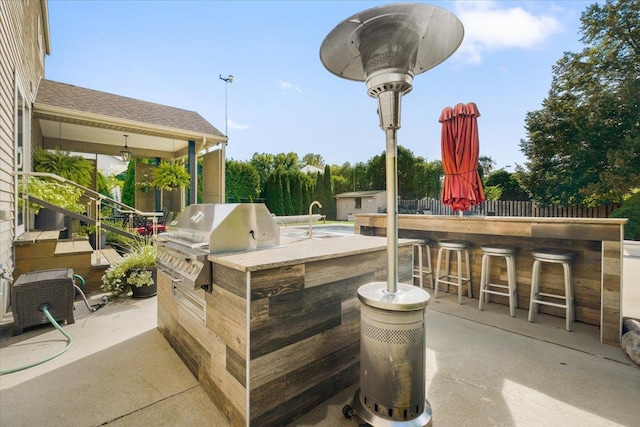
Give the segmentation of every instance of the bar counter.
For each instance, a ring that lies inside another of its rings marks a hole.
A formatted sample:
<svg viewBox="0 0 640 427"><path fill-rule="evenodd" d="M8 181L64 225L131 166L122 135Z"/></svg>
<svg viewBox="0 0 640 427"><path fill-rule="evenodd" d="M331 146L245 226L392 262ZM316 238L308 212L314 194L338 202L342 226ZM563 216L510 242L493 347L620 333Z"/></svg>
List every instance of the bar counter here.
<svg viewBox="0 0 640 427"><path fill-rule="evenodd" d="M619 345L622 331L621 302L623 247L623 229L626 219L549 218L527 217L465 217L421 215L398 215L398 237L430 241L433 271L435 276L438 246L436 241L446 239L459 239L471 242L470 257L473 298L478 299L482 253L479 247L484 244L506 244L519 248L516 258L518 306L526 310L529 306L533 260L531 250L537 248L559 248L573 250L577 256L572 265L576 320L600 327L600 342L612 345ZM355 233L373 236L386 236L386 214L360 214L355 216ZM542 283L548 283L547 291L563 294L563 279L561 266L544 264L542 270ZM503 259L496 259L491 264L491 276L494 283L497 278L506 284L506 267ZM562 317L566 316L564 309L540 305L540 312ZM491 301L508 305L507 298L491 295ZM507 308L504 315L509 316ZM466 296L466 284L463 291Z"/></svg>
<svg viewBox="0 0 640 427"><path fill-rule="evenodd" d="M281 247L237 253L209 255L212 266L212 288L210 292L203 291L202 311L195 313L174 295L171 279L160 270L158 274L158 327L200 383L212 401L226 417L229 426L273 426L286 424L358 381L359 376L360 322L357 289L366 283L386 280L386 239L355 235L338 237L334 235L323 238L305 239L282 236ZM411 280L411 240L401 240L399 244L399 278L406 283Z"/></svg>

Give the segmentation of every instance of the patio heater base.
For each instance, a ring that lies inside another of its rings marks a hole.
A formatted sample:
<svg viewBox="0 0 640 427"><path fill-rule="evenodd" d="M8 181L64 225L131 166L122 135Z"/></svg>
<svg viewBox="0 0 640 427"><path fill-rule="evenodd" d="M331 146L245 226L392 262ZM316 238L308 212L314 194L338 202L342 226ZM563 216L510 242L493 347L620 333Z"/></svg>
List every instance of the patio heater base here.
<svg viewBox="0 0 640 427"><path fill-rule="evenodd" d="M360 388L356 392L353 401L353 414L372 426L380 427L431 426L431 407L426 399L425 386L426 351L425 342L425 312L430 296L424 289L405 284L399 283L397 292L393 293L389 292L385 282L374 282L361 286L358 290L358 297L361 302ZM344 414L349 417L349 410L345 409Z"/></svg>
<svg viewBox="0 0 640 427"><path fill-rule="evenodd" d="M401 421L390 420L381 417L368 411L368 409L363 406L360 400L360 389L358 388L355 393L353 402L354 406L352 409L354 412L353 416L357 417L362 421L376 427L432 427L432 412L428 401L425 399L423 412L417 417L411 420ZM351 407L345 407L345 415Z"/></svg>

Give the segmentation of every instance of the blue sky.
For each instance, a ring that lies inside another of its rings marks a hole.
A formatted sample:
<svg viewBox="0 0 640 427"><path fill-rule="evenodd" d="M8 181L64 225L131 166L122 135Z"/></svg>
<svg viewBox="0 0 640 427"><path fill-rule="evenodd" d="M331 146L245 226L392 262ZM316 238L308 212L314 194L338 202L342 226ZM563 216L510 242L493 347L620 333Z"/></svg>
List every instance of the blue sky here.
<svg viewBox="0 0 640 427"><path fill-rule="evenodd" d="M385 150L384 133L378 128L377 101L367 96L365 84L341 79L328 72L319 61L319 48L326 35L342 20L363 10L393 2L353 1L49 1L52 54L46 59L46 75L48 79L198 112L224 133L225 125L225 83L218 76L234 75L233 83L228 85L228 158L247 160L255 153L297 152L300 157L308 153L320 153L328 164L365 162ZM592 1L433 1L428 3L452 10L465 26L465 39L458 52L437 67L415 77L413 91L402 98L402 127L398 133L398 143L428 160L440 159L440 113L444 107L475 101L481 114L479 121L480 154L494 158L498 168L526 161L519 149L519 140L525 137L524 121L527 111L538 110L549 89L553 64L567 51L578 52L584 47L579 40L580 15Z"/></svg>

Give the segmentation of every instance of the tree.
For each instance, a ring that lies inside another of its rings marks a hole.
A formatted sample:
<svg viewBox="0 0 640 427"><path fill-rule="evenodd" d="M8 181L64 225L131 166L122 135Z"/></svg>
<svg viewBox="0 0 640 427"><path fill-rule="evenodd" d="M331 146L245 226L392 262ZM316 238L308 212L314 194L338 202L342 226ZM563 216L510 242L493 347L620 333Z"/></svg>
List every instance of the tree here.
<svg viewBox="0 0 640 427"><path fill-rule="evenodd" d="M334 195L343 193L351 191L349 184L349 180L343 176L333 174L332 171L331 179L332 187L334 190Z"/></svg>
<svg viewBox="0 0 640 427"><path fill-rule="evenodd" d="M226 187L226 197L237 202L246 201L251 202L260 195L260 185L259 176L257 170L249 163L232 160L228 160L226 163L225 183Z"/></svg>
<svg viewBox="0 0 640 427"><path fill-rule="evenodd" d="M353 166L352 177L352 189L350 185L350 191L361 191L371 189L368 182L367 173L367 165L362 162L358 162Z"/></svg>
<svg viewBox="0 0 640 427"><path fill-rule="evenodd" d="M274 160L274 155L265 153L260 154L256 152L253 155L250 160L250 163L254 168L258 174L259 180L261 186L261 196L266 198L266 188L268 181L268 179L273 170Z"/></svg>
<svg viewBox="0 0 640 427"><path fill-rule="evenodd" d="M296 173L292 178L291 183L292 186L291 191L291 197L293 210L293 214L299 215L304 213L303 208L302 178L300 173Z"/></svg>
<svg viewBox="0 0 640 427"><path fill-rule="evenodd" d="M323 176L324 197L321 201L326 213L326 217L329 219L336 220L336 205L332 185L330 166L326 164Z"/></svg>
<svg viewBox="0 0 640 427"><path fill-rule="evenodd" d="M530 200L528 193L521 187L516 174L513 174L501 169L490 174L484 182L485 189L492 186L499 187L501 191L497 199L490 199L491 200L525 201ZM485 190L485 198L489 199L487 195Z"/></svg>
<svg viewBox="0 0 640 427"><path fill-rule="evenodd" d="M307 179L303 179L301 183L302 187L302 210L301 214L306 214L305 210L309 207L313 200L312 197L313 190L313 186L312 182L308 181Z"/></svg>
<svg viewBox="0 0 640 427"><path fill-rule="evenodd" d="M319 201L322 205L325 197L325 189L323 175L319 173L315 176L316 179L313 193L313 197L315 201Z"/></svg>
<svg viewBox="0 0 640 427"><path fill-rule="evenodd" d="M421 199L425 197L439 198L442 190L442 182L443 170L441 161L436 161L428 162L423 162L415 165L415 177L419 191L416 198Z"/></svg>
<svg viewBox="0 0 640 427"><path fill-rule="evenodd" d="M274 158L273 169L284 171L297 171L301 168L299 159L297 154L293 152L288 153L280 153L275 155Z"/></svg>
<svg viewBox="0 0 640 427"><path fill-rule="evenodd" d="M367 187L361 190L386 190L386 168L385 153L383 150L382 154L375 156L368 161L366 165L366 173Z"/></svg>
<svg viewBox="0 0 640 427"><path fill-rule="evenodd" d="M285 215L293 215L297 213L294 210L292 201L291 182L292 178L291 174L286 173L281 175L283 192L284 211Z"/></svg>
<svg viewBox="0 0 640 427"><path fill-rule="evenodd" d="M266 192L264 187L267 182L269 176L276 171L280 171L282 173L286 172L299 171L301 167L300 166L297 153L290 152L290 153L271 154L263 153L262 154L254 153L250 161L253 167L257 170L260 180L262 186L261 191L261 195L266 198Z"/></svg>
<svg viewBox="0 0 640 427"><path fill-rule="evenodd" d="M135 207L135 169L136 159L132 158L129 162L126 170L122 192L122 202L126 205L131 207Z"/></svg>
<svg viewBox="0 0 640 427"><path fill-rule="evenodd" d="M307 153L309 154L304 155L301 162L302 166L308 165L312 165L318 167L322 167L325 165L323 157L321 155L312 153Z"/></svg>
<svg viewBox="0 0 640 427"><path fill-rule="evenodd" d="M281 215L285 215L284 198L282 179L281 174L277 171L276 171L270 175L267 181L266 192L266 203L271 213L281 216Z"/></svg>
<svg viewBox="0 0 640 427"><path fill-rule="evenodd" d="M478 171L481 178L482 179L489 176L495 167L497 162L488 156L479 156L478 163Z"/></svg>
<svg viewBox="0 0 640 427"><path fill-rule="evenodd" d="M521 149L528 159L526 163L528 171L519 171L521 182L535 200L546 203L597 205L609 201L618 202L634 188L640 186L640 122L638 112L640 100L640 2L636 0L608 0L603 4L592 4L581 16L581 39L587 46L579 53L567 53L554 65L552 85L541 109L527 113L525 124L527 139L520 142Z"/></svg>
<svg viewBox="0 0 640 427"><path fill-rule="evenodd" d="M401 146L398 146L397 162L398 172L398 193L401 198L406 199L421 199L428 195L435 197L439 197L441 185L440 181L442 174L442 166L440 161L428 162L423 158L419 156L416 157L411 151ZM359 188L362 190L377 190L386 189L386 162L385 151L383 153L370 159L366 166L366 175L368 182L367 188Z"/></svg>
<svg viewBox="0 0 640 427"><path fill-rule="evenodd" d="M627 218L628 221L624 228L624 238L628 240L640 240L640 191L635 193L626 199L621 207L613 211L610 216L612 218Z"/></svg>

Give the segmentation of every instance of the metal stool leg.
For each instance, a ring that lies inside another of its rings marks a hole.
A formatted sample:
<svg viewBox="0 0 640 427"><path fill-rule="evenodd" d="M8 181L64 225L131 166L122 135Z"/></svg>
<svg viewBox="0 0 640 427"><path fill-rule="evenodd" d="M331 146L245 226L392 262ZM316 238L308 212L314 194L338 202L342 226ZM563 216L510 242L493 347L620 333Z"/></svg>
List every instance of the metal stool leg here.
<svg viewBox="0 0 640 427"><path fill-rule="evenodd" d="M479 310L482 311L483 307L483 298L487 298L486 299L488 303L488 295L485 291L489 280L487 279L488 275L488 254L483 254L482 260L481 275L479 299Z"/></svg>
<svg viewBox="0 0 640 427"><path fill-rule="evenodd" d="M450 250L448 249L444 249L446 252L445 256L446 262L445 260L446 273L445 271L446 277L445 288L445 292L449 293L449 283L447 283L450 279Z"/></svg>
<svg viewBox="0 0 640 427"><path fill-rule="evenodd" d="M440 272L442 257L442 253L443 249L441 247L438 251L437 263L436 272L435 286L434 293L434 298L437 298L438 291L440 280L441 275Z"/></svg>
<svg viewBox="0 0 640 427"><path fill-rule="evenodd" d="M427 263L428 267L430 284L431 289L435 288L434 287L433 272L431 258L431 254L429 245L427 243L426 247L427 253Z"/></svg>
<svg viewBox="0 0 640 427"><path fill-rule="evenodd" d="M457 259L458 289L458 300L459 304L462 304L462 288L463 280L462 276L461 251L456 251Z"/></svg>
<svg viewBox="0 0 640 427"><path fill-rule="evenodd" d="M466 278L468 289L468 298L472 298L471 274L470 271L469 252L466 248L464 251L465 252L466 272Z"/></svg>
<svg viewBox="0 0 640 427"><path fill-rule="evenodd" d="M513 256L506 256L507 270L508 285L509 299L510 313L511 317L515 317L515 308L518 308L517 291L516 275L515 266L515 260Z"/></svg>
<svg viewBox="0 0 640 427"><path fill-rule="evenodd" d="M539 281L540 261L535 259L532 271L531 292L529 309L528 320L529 322L533 322L534 316L537 312L538 308L537 302L539 290Z"/></svg>
<svg viewBox="0 0 640 427"><path fill-rule="evenodd" d="M423 288L423 274L422 269L423 271L422 256L422 245L418 244L414 244L412 248L412 265L413 273L412 277L415 278L417 277L419 279L419 284L420 288ZM418 252L418 266L417 275L416 277L416 272L415 253L416 247Z"/></svg>
<svg viewBox="0 0 640 427"><path fill-rule="evenodd" d="M563 263L564 272L565 290L566 315L566 330L571 332L572 328L572 324L575 319L574 306L572 285L571 280L572 282L571 266L567 263Z"/></svg>

